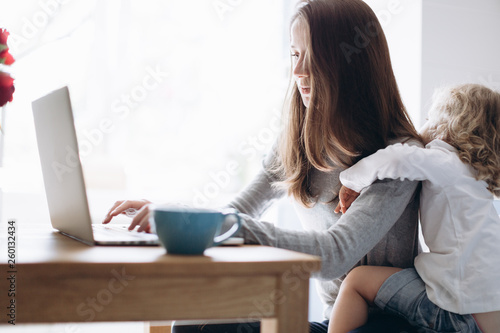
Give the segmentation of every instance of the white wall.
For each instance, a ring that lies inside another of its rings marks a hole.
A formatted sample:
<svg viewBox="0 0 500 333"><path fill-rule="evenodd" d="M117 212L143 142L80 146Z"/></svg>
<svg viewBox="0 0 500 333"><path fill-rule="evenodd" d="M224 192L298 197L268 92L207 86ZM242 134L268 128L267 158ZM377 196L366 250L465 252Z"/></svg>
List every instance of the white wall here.
<svg viewBox="0 0 500 333"><path fill-rule="evenodd" d="M417 128L419 127L420 111L421 56L422 22L422 0L364 0L373 10L377 16L384 30L389 47L393 68L403 101L409 113Z"/></svg>
<svg viewBox="0 0 500 333"><path fill-rule="evenodd" d="M500 0L423 0L422 15L422 66L421 89L421 121L425 119L434 89L439 86L467 82L473 82L487 85L491 88L500 89Z"/></svg>
<svg viewBox="0 0 500 333"><path fill-rule="evenodd" d="M391 60L402 98L409 113L417 128L419 128L419 117L421 104L420 99L421 87L420 89L421 69L421 47L422 31L421 27L422 17L422 0L406 0L401 2L401 12L393 17L392 28L386 28L386 36L388 40L391 56Z"/></svg>
<svg viewBox="0 0 500 333"><path fill-rule="evenodd" d="M417 129L425 122L433 91L439 86L469 82L484 84L494 89L500 90L500 0L365 0L376 13L384 29L389 45L394 70L403 100Z"/></svg>

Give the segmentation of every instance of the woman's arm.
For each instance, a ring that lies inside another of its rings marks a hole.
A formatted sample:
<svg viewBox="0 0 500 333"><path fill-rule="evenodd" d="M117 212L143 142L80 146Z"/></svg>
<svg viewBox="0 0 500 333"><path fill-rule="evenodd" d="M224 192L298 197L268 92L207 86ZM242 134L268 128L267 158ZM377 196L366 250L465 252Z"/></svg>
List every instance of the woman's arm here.
<svg viewBox="0 0 500 333"><path fill-rule="evenodd" d="M271 204L276 200L284 196L285 191L274 188L271 185L272 181L270 175L265 170L261 170L249 185L241 192L238 195L235 199L230 202L228 206L236 209L241 213L248 215L255 219L259 219L260 217Z"/></svg>
<svg viewBox="0 0 500 333"><path fill-rule="evenodd" d="M418 198L417 187L419 182L413 181L386 180L375 182L361 194L346 213L331 227L327 230L321 231L294 231L275 227L273 224L258 221L252 217L242 214L243 221L241 233L247 243L254 243L272 246L320 256L322 260L322 269L315 277L323 279L331 279L338 278L347 272L363 257L378 244L400 218L409 220L403 222L417 225L416 215L413 221L409 214L403 214ZM385 250L397 252L401 250L394 244L395 248ZM408 236L408 240L415 235L401 235L401 239ZM404 246L413 247L412 243ZM405 244L405 240L399 243Z"/></svg>
<svg viewBox="0 0 500 333"><path fill-rule="evenodd" d="M279 178L271 172L271 166L276 158L276 143L270 152L264 159L262 164L263 166L260 171L250 184L245 189L239 193L235 199L230 202L228 206L236 209L241 213L245 214L255 219L259 219L268 207L276 200L284 196L286 191L283 189L274 188L271 184Z"/></svg>

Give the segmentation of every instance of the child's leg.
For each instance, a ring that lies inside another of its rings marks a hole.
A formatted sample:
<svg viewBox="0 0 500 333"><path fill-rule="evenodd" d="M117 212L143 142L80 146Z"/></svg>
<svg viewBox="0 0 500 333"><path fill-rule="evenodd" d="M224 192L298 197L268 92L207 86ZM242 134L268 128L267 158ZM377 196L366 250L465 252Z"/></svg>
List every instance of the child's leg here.
<svg viewBox="0 0 500 333"><path fill-rule="evenodd" d="M355 329L365 324L368 317L368 305L372 305L378 291L387 278L393 274L401 270L401 268L372 266L359 266L351 271L343 282L334 306L331 319L329 323L328 333L345 333Z"/></svg>

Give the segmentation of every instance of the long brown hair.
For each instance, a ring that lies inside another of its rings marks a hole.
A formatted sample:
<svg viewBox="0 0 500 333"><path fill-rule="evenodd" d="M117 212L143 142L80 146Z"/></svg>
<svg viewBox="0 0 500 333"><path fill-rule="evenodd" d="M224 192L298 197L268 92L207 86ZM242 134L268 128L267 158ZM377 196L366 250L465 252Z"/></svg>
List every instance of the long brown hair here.
<svg viewBox="0 0 500 333"><path fill-rule="evenodd" d="M358 160L386 146L391 139L397 138L420 139L408 115L401 99L392 68L387 42L381 26L376 16L369 6L360 0L304 0L299 5L296 13L291 20L291 25L296 20L302 20L309 34L306 60L309 64L311 93L309 108L304 106L296 84L292 78L291 85L287 94L285 127L280 142L276 169L280 172L282 181L276 184L287 187L289 195L292 195L304 205L311 206L315 201L310 192L308 176L313 168L323 171L331 171L335 166L349 167Z"/></svg>
<svg viewBox="0 0 500 333"><path fill-rule="evenodd" d="M488 190L496 196L500 196L500 94L484 86L476 84L463 84L449 88L442 88L435 91L433 98L433 103L430 113L429 124L421 135L428 141L436 138L445 141L456 148L461 161L472 166L477 171L476 179L485 181L488 186Z"/></svg>

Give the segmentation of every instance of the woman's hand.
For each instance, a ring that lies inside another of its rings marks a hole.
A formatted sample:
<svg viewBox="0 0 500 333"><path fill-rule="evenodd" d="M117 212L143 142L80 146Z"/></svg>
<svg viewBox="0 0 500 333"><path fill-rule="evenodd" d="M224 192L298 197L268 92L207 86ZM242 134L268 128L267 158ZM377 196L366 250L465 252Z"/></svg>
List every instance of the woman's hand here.
<svg viewBox="0 0 500 333"><path fill-rule="evenodd" d="M359 195L360 193L357 192L346 187L342 185L342 186L339 192L339 202L337 206L334 211L336 213L342 212L343 215Z"/></svg>
<svg viewBox="0 0 500 333"><path fill-rule="evenodd" d="M105 224L109 223L113 217L120 214L133 215L133 219L131 224L128 229L133 230L136 226L140 227L136 230L140 232L143 231L150 232L149 215L150 217L150 208L151 202L147 200L144 199L140 200L124 200L118 201L114 204L105 217L102 223Z"/></svg>

